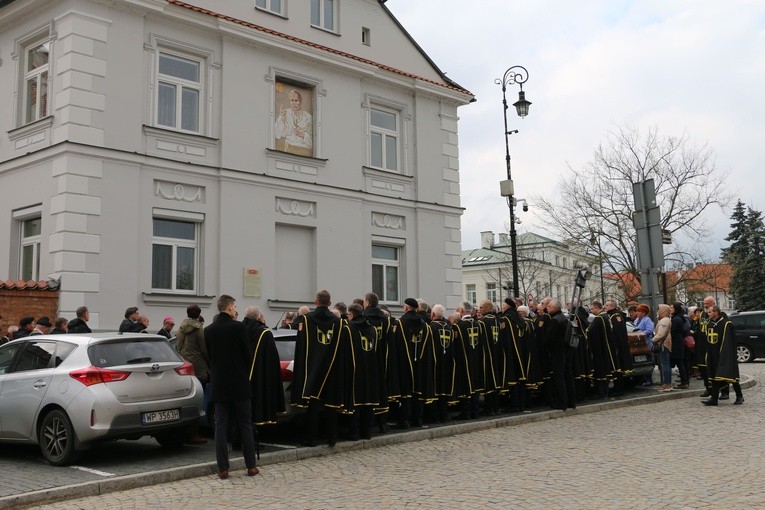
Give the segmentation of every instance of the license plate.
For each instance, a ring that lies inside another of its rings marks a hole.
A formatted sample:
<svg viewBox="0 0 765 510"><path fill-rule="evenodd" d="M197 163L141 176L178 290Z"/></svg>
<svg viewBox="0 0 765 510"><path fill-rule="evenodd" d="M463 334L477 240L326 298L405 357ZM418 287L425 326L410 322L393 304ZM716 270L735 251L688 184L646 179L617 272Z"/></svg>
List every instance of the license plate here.
<svg viewBox="0 0 765 510"><path fill-rule="evenodd" d="M141 413L141 417L143 425L172 421L176 421L180 419L180 413L179 409L174 409L168 410Z"/></svg>
<svg viewBox="0 0 765 510"><path fill-rule="evenodd" d="M638 355L634 357L634 361L637 362L643 362L647 361L647 356L645 355Z"/></svg>

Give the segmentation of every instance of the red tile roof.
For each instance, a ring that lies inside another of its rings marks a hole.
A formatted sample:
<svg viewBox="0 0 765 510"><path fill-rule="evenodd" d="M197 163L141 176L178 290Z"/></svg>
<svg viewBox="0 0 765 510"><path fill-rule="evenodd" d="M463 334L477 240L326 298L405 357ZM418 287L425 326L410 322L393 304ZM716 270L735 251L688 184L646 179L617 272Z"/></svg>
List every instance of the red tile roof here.
<svg viewBox="0 0 765 510"><path fill-rule="evenodd" d="M32 280L28 281L20 280L10 280L0 281L0 289L15 290L58 290L59 286L59 283L55 281L44 281L42 280L38 281Z"/></svg>
<svg viewBox="0 0 765 510"><path fill-rule="evenodd" d="M366 64L397 74L429 83L472 96L471 92L453 83L443 83L400 70L384 64L360 57L335 49L254 24L249 22L202 8L177 0L167 0L169 4L177 6L244 26L288 40Z"/></svg>

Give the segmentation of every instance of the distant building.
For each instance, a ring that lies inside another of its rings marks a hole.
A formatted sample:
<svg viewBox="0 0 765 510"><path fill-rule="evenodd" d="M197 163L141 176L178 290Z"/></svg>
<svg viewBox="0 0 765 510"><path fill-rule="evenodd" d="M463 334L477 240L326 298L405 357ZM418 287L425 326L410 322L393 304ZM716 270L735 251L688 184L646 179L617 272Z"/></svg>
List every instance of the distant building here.
<svg viewBox="0 0 765 510"><path fill-rule="evenodd" d="M593 254L588 244L556 241L535 233L528 232L517 235L517 245L519 277L519 288L523 296L533 296L537 301L548 295L561 300L564 304L571 302L577 270L581 266L589 267L592 275L582 292L582 297L585 303L601 298L599 259L597 253ZM496 240L492 231L481 232L481 249L462 250L463 298L475 304L486 298L498 304L512 292L512 265L510 240L507 234L501 232ZM604 278L606 297L618 297L618 286L612 279Z"/></svg>
<svg viewBox="0 0 765 510"><path fill-rule="evenodd" d="M713 296L722 310L733 310L737 308L735 300L730 294L730 284L733 272L732 265L719 263L720 264L698 264L687 270L676 272L675 278L676 282L676 295L678 300L689 305L700 305L706 296Z"/></svg>
<svg viewBox="0 0 765 510"><path fill-rule="evenodd" d="M396 312L406 296L426 296L453 307L461 297L460 233L461 219L458 148L458 108L475 100L470 92L445 76L386 8L384 0L293 0L289 1L151 0L0 0L0 129L0 189L4 190L0 207L0 279L59 281L59 314L71 318L78 306L87 305L92 329L115 329L128 306L138 306L158 327L162 316L183 317L188 303L199 303L207 320L213 318L216 297L227 292L244 304L260 305L273 325L284 312L312 302L317 289L328 288L335 300L349 300L373 289Z"/></svg>

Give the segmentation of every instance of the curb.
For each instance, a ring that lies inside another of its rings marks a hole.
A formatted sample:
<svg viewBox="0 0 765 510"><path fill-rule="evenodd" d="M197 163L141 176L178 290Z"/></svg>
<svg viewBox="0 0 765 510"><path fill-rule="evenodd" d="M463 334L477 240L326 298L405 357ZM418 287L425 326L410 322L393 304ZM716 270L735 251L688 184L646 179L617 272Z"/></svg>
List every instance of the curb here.
<svg viewBox="0 0 765 510"><path fill-rule="evenodd" d="M378 448L386 446L447 437L495 428L499 428L562 418L568 415L578 415L685 398L698 397L698 392L694 389L661 393L651 389L646 389L650 394L621 399L582 405L572 410L549 410L445 425L430 429L424 428L399 433L376 436L371 439L353 442L340 442L333 449L327 446L305 447L262 454L259 463L259 467L331 455L343 452ZM204 476L211 476L217 474L217 465L215 461L117 477L105 480L97 480L9 496L0 497L0 509L9 508L17 509L42 504L103 494ZM242 456L230 459L230 471L245 470L245 465ZM741 387L745 389L754 386L757 382L750 376L741 374Z"/></svg>

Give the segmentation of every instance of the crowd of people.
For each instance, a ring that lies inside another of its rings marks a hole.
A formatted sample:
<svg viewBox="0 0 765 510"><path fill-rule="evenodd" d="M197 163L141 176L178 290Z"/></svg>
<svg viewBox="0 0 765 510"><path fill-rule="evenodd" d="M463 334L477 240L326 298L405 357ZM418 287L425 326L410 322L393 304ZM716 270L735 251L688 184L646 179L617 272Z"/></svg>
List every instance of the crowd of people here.
<svg viewBox="0 0 765 510"><path fill-rule="evenodd" d="M704 298L703 307L685 308L682 303L659 305L655 325L648 305L635 305L622 312L614 300L596 301L564 313L560 301L549 297L524 305L520 299L506 298L499 308L486 299L476 307L465 300L449 315L443 305L405 298L402 317L394 318L371 292L349 304L332 302L328 290L316 293L313 311L307 306L286 315L279 327L296 329L291 405L307 411L302 443L315 446L322 415L330 447L337 443L339 415L349 416L348 439L370 438L374 424L384 434L391 424L400 429L422 426L423 421L446 422L452 408L458 421L507 412L524 412L532 405L546 405L554 409L572 409L585 399L608 399L619 395L633 375L626 322L630 321L645 334L659 367L660 391L687 389L692 375L704 379L706 405L718 405L732 383L736 396L735 404L743 404L732 323L711 297ZM215 439L220 477L228 477L229 422L236 425L249 475L256 474L253 426L276 423L285 406L280 362L273 335L259 307L249 306L240 322L234 298L225 294L218 299L218 313L206 328L198 305L190 305L176 335L178 353L190 363L215 408ZM32 335L90 332L88 308L82 306L73 320L24 317L11 339ZM148 320L131 306L118 328L120 332L147 332ZM169 338L175 323L168 315L158 333ZM679 385L672 386L672 365L678 369ZM197 432L189 442L204 442ZM642 384L654 384L650 373Z"/></svg>

